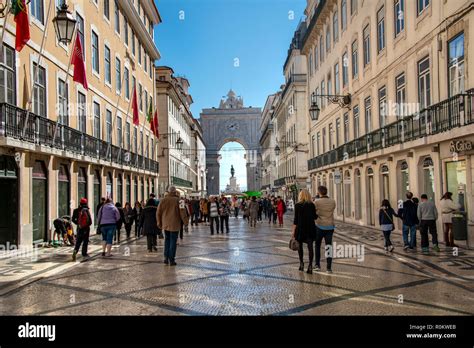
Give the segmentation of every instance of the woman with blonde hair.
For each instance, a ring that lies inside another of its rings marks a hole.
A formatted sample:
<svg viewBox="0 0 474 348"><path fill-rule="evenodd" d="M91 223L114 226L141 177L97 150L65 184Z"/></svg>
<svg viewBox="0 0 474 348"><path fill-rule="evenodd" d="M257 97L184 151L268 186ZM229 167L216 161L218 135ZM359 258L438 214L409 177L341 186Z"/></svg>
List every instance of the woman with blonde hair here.
<svg viewBox="0 0 474 348"><path fill-rule="evenodd" d="M308 274L312 274L312 265L314 254L313 243L316 238L316 230L315 221L317 218L315 206L308 190L302 189L299 194L298 198L298 202L295 206L293 227L292 230L293 237L299 242L299 249L298 251L300 263L299 271L304 271L303 252L303 243L306 243L308 247L309 259L309 265L307 271Z"/></svg>

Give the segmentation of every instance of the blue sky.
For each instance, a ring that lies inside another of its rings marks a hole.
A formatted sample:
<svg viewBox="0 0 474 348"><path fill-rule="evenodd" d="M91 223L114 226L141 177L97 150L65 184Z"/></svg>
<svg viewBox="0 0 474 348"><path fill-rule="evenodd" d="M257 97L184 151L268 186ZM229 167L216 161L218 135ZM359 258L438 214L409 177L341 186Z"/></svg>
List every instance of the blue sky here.
<svg viewBox="0 0 474 348"><path fill-rule="evenodd" d="M155 0L163 21L155 30L155 41L162 57L156 64L172 67L176 75L185 75L190 81L190 92L194 100L191 109L195 118L199 118L199 114L203 108L217 107L222 96L226 95L230 88L243 97L245 106L263 107L268 95L274 93L284 81L282 69L293 33L303 16L306 0ZM231 160L235 162L237 158L228 155L235 153L226 151L221 162L221 186L225 186L228 181ZM234 149L237 144L229 144ZM243 151L238 151L243 157Z"/></svg>

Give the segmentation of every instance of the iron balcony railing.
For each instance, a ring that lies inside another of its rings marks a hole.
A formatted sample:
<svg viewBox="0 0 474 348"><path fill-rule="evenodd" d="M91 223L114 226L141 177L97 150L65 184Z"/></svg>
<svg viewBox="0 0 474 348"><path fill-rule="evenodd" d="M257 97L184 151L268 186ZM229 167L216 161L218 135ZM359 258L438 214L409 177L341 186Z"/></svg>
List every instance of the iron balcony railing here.
<svg viewBox="0 0 474 348"><path fill-rule="evenodd" d="M98 159L105 160L121 165L126 165L140 169L158 172L159 167L158 162L126 150L115 145L111 145L107 142L67 126L58 124L54 121L32 113L27 117L27 111L7 103L0 103L0 136L18 139L34 144L48 146L81 155L84 155Z"/></svg>
<svg viewBox="0 0 474 348"><path fill-rule="evenodd" d="M308 169L312 170L352 158L360 155L365 154L405 142L444 132L451 129L474 123L474 88L465 93L457 95L422 110L418 113L404 118L392 123L351 141L337 148L318 156L308 160ZM464 110L464 119L462 122L461 115Z"/></svg>

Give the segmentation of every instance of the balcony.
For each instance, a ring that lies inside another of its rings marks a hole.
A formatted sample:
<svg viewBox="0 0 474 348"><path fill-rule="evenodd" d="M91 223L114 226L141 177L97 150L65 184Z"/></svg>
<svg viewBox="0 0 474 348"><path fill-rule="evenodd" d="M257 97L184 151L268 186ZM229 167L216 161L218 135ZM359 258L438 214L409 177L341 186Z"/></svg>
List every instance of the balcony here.
<svg viewBox="0 0 474 348"><path fill-rule="evenodd" d="M315 12L309 24L305 34L302 40L302 47L304 47L314 28L323 9L326 4L326 0L321 0L315 9Z"/></svg>
<svg viewBox="0 0 474 348"><path fill-rule="evenodd" d="M274 186L276 187L280 187L285 185L286 183L286 178L279 178L274 181Z"/></svg>
<svg viewBox="0 0 474 348"><path fill-rule="evenodd" d="M7 103L0 103L0 137L12 138L36 145L41 145L69 152L76 155L85 156L100 160L109 161L115 164L124 165L157 173L159 168L158 162L133 153L114 145L110 145L104 141L70 127L59 124L52 120L30 113L27 120L27 111Z"/></svg>
<svg viewBox="0 0 474 348"><path fill-rule="evenodd" d="M431 135L442 133L451 129L474 123L474 88L465 93L457 95L429 107L416 114L406 117L349 142L335 149L308 160L308 170L312 170L316 169L365 154L409 141L411 141ZM464 111L464 123L461 119L461 111Z"/></svg>
<svg viewBox="0 0 474 348"><path fill-rule="evenodd" d="M171 181L172 185L173 185L181 187L191 188L193 187L193 183L184 179L178 177L172 176L171 177Z"/></svg>
<svg viewBox="0 0 474 348"><path fill-rule="evenodd" d="M285 97L286 93L292 84L297 82L306 83L307 79L307 78L306 74L292 74L286 84L283 90L282 95L282 99Z"/></svg>

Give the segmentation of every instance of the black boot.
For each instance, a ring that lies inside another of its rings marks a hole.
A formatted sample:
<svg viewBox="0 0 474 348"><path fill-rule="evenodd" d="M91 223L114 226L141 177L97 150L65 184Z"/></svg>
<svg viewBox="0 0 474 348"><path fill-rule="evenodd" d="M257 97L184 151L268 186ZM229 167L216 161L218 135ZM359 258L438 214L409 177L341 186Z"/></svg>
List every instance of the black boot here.
<svg viewBox="0 0 474 348"><path fill-rule="evenodd" d="M300 263L299 271L304 271L304 264L305 263L301 262Z"/></svg>
<svg viewBox="0 0 474 348"><path fill-rule="evenodd" d="M308 274L312 274L313 273L312 269L312 265L310 264L308 267L307 272Z"/></svg>

